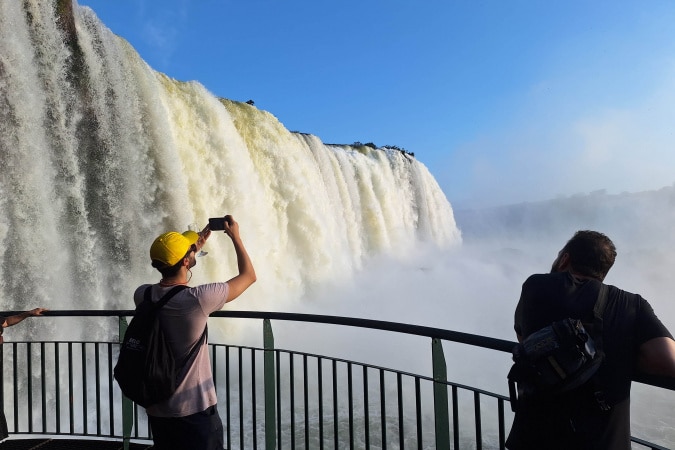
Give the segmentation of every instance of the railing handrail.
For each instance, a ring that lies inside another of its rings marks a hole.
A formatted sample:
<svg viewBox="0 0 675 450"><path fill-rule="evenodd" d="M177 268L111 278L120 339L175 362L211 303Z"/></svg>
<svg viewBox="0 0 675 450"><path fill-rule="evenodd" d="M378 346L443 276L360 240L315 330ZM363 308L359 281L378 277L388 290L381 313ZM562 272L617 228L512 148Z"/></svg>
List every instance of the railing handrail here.
<svg viewBox="0 0 675 450"><path fill-rule="evenodd" d="M210 317L221 317L259 319L294 321L338 325L381 330L409 334L454 342L510 353L517 343L512 341L439 328L370 319L356 318L340 316L260 311L235 310L237 311L217 311L211 314ZM129 317L134 315L135 310L51 310L41 313L45 316L60 317ZM675 391L675 378L638 373L632 379L637 382ZM0 314L6 316L17 314L23 311L5 311Z"/></svg>
<svg viewBox="0 0 675 450"><path fill-rule="evenodd" d="M258 443L256 417L264 410L264 447L271 450L283 439L282 424L289 425L292 437L297 435L294 399L301 398L299 414L304 415L304 438L306 444L317 437L309 434L310 401L318 409L318 440L324 441L325 420L332 420L332 433L335 443L347 437L354 444L354 404L363 403L364 427L360 436L367 444L371 437L385 441L398 439L402 449L411 426L420 449L423 441L433 440L438 450L460 447L460 437L471 440L470 431L461 429L459 419L460 391L472 392L475 442L479 443L483 440L481 405L488 397L497 401L496 416L492 418L493 433L502 449L506 438L505 407L510 399L506 396L451 382L448 378L442 340L509 353L517 342L444 329L386 321L337 316L265 311L217 311L210 315L215 318L262 320L264 348L234 346L224 343L221 349L211 346L214 373L225 377L227 440L239 420L238 435L242 449L247 438L244 420L248 415L253 424L251 439ZM24 394L14 385L12 396L14 431L18 433L32 433L41 426L44 433L93 435L122 438L126 449L131 439L147 439L151 435L138 430L146 425L131 402L122 396L121 406L113 407L115 396L112 369L116 345L126 329L128 317L134 317L135 310L51 310L43 312L46 317L109 317L117 319L120 331L94 341L84 341L78 351L69 340L67 349L55 344L53 359L45 357L47 341L42 341L37 354L31 350L33 341L12 343L10 377L16 378L20 367L33 374L32 367L38 364L41 375L35 399L32 377L28 377L27 390ZM322 355L318 355L277 348L274 343L271 321L283 321L357 327L366 330L400 333L431 339L432 376L424 376ZM675 378L640 375L633 380L669 390L675 390ZM92 396L96 399L96 427L86 419L79 426L74 419L79 409L83 417L87 417ZM56 415L47 416L45 391L54 387ZM421 422L423 410L433 410L433 431L425 433ZM79 397L74 396L73 377L81 372L84 389ZM68 377L67 385L54 379L52 387L45 382L50 371ZM109 404L109 430L102 426L100 408L102 404ZM380 431L370 434L371 408L380 421ZM33 408L20 405L34 405L41 401L42 416L34 420ZM252 383L246 390L242 380L244 370L250 370ZM656 450L663 447L632 437L633 442ZM256 361L262 358L263 374L256 377ZM250 348L250 363L244 363L243 348ZM238 380L234 385L235 400L230 398L231 378ZM62 428L60 418L67 415L69 431ZM308 389L308 379L319 379L315 387ZM379 406L376 393L372 401L370 394L373 388L379 389ZM340 428L340 423L349 424L348 436ZM264 393L264 402L257 399L258 388ZM283 413L282 403L290 407L289 414ZM4 406L4 394L0 388L0 404ZM92 392L87 382L96 379ZM61 397L70 399L62 408ZM296 391L295 384L301 382L305 385ZM399 418L389 425L388 417ZM121 427L116 419L121 410ZM281 358L281 352L288 352L288 358ZM19 311L9 311L5 315L15 315ZM230 355L237 361L230 366ZM346 407L348 417L340 412ZM29 356L21 356L21 348ZM239 348L233 355L230 348ZM93 349L85 345L95 343ZM339 382L339 374L346 378Z"/></svg>

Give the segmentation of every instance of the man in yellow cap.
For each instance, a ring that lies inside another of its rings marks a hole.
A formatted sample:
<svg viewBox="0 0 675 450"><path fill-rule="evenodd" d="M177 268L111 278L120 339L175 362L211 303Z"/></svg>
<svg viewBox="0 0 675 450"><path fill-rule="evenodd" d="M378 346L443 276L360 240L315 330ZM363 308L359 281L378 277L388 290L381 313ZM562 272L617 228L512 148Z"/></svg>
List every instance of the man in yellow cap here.
<svg viewBox="0 0 675 450"><path fill-rule="evenodd" d="M146 408L152 432L155 450L223 450L223 425L216 408L217 401L207 346L206 325L209 314L222 308L224 304L235 299L257 279L254 268L240 237L238 224L229 214L225 219L224 232L231 238L237 258L239 274L226 282L218 282L185 288L172 296L160 310L160 323L172 349L178 367L184 366L184 377L171 398ZM137 306L148 296L156 302L176 286L186 286L191 276L191 269L196 263L196 255L212 233L208 226L199 233L190 230L182 234L172 230L157 237L150 248L152 264L163 276L158 284L140 286L133 295Z"/></svg>

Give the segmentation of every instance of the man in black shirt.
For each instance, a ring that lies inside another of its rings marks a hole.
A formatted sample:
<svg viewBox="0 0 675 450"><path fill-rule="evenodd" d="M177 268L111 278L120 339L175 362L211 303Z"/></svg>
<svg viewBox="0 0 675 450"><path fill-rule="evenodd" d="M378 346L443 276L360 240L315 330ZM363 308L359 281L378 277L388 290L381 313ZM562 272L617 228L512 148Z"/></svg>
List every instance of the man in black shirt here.
<svg viewBox="0 0 675 450"><path fill-rule="evenodd" d="M656 316L651 306L641 296L624 291L613 286L608 286L608 296L603 318L602 342L605 358L594 380L564 395L550 397L518 406L506 447L511 450L533 449L598 450L630 450L630 390L632 377L636 370L645 373L675 377L675 341L670 333ZM602 282L615 261L616 250L611 240L601 233L593 231L578 231L559 253L549 274L532 275L523 284L520 299L515 312L515 330L519 341L555 321L571 318L593 323L593 310ZM605 403L611 407L604 411L594 395L598 387L603 391Z"/></svg>

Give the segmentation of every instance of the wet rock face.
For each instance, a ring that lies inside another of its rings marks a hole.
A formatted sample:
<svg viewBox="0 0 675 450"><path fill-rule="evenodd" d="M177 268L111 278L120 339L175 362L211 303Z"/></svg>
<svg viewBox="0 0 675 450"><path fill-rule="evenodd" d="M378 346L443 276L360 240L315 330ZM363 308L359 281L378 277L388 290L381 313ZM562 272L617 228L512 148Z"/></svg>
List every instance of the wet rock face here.
<svg viewBox="0 0 675 450"><path fill-rule="evenodd" d="M70 64L72 69L68 72L67 78L77 89L84 100L88 99L87 84L85 80L87 76L82 53L79 45L72 0L52 0L54 3L54 8L57 18L57 23L62 32L64 42L69 48L71 52Z"/></svg>
<svg viewBox="0 0 675 450"><path fill-rule="evenodd" d="M71 48L77 44L77 36L74 17L72 0L54 0L55 4L55 9L57 14L59 26L61 27L64 32L66 42Z"/></svg>

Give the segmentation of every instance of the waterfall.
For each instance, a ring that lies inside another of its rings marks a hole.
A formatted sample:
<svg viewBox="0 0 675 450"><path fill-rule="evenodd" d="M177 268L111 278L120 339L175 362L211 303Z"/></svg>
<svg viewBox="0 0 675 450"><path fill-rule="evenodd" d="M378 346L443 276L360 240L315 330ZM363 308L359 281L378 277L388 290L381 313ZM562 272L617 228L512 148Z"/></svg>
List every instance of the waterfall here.
<svg viewBox="0 0 675 450"><path fill-rule="evenodd" d="M0 1L0 273L0 301L5 311L40 306L56 309L131 309L131 293L138 284L157 281L159 274L150 267L148 249L154 237L167 230L185 230L190 223L205 224L209 217L232 214L240 224L242 236L255 265L259 280L248 293L246 309L280 308L284 301L300 298L312 285L350 278L373 256L403 257L419 242L447 248L461 241L450 204L425 165L398 149L325 144L316 136L290 132L271 114L244 103L218 98L197 82L180 82L150 68L128 43L104 26L91 9L61 0ZM205 247L209 254L199 260L192 283L228 279L236 273L236 262L228 237L214 234Z"/></svg>

